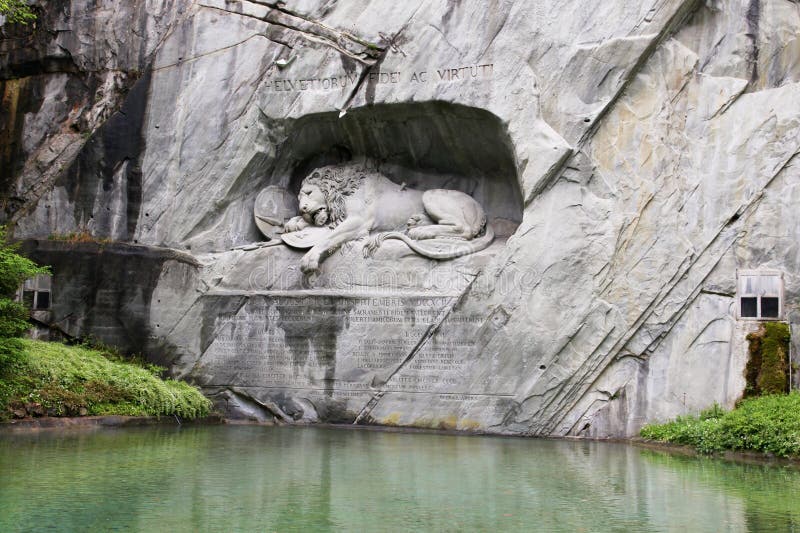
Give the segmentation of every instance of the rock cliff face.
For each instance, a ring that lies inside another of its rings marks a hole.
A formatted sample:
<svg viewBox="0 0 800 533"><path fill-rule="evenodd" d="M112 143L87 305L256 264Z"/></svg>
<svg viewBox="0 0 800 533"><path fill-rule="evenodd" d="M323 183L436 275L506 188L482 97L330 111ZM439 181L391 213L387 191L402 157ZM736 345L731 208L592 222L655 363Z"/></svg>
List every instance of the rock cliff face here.
<svg viewBox="0 0 800 533"><path fill-rule="evenodd" d="M800 96L800 4L790 0L690 0L533 2L456 0L445 2L186 0L167 1L49 0L34 28L2 27L0 46L0 174L6 219L32 255L55 266L52 323L73 335L93 334L168 363L175 375L197 381L230 415L303 422L326 421L445 427L531 435L634 435L643 424L719 404L731 406L745 389L746 336L759 322L739 318L737 274L749 269L782 278L781 315L800 339ZM411 188L457 188L480 200L499 236L491 248L447 263L407 255L399 245L368 259L348 244L327 259L316 277L303 276L298 267L302 253L282 246L246 249L261 239L252 216L256 195L268 185L297 192L301 178L322 165L347 162L370 167ZM43 241L72 232L116 244L71 246Z"/></svg>

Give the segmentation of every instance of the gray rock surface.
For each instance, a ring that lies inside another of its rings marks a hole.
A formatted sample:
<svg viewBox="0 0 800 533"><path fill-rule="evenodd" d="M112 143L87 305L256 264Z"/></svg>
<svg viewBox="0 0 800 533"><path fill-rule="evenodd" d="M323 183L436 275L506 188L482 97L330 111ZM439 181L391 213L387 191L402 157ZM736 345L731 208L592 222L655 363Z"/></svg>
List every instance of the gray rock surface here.
<svg viewBox="0 0 800 533"><path fill-rule="evenodd" d="M0 167L7 217L35 257L55 265L53 322L76 334L92 334L169 363L174 374L200 383L229 415L294 422L334 421L467 429L530 435L622 436L635 434L642 424L737 401L744 389L745 335L759 323L737 318L736 270L773 269L783 272L785 315L800 349L800 217L795 208L800 198L800 6L791 0L698 0L515 2L250 1L94 2L59 0L45 3L45 15L35 30L2 27L0 82L4 103L0 121ZM231 250L262 240L252 216L258 192L271 185L294 191L313 168L350 161L370 161L395 182L422 189L451 188L472 194L503 231L489 250L444 263L417 257L395 242L367 261L356 246L346 246L329 257L311 280L297 268L302 253L282 246ZM45 239L70 232L116 241L100 255ZM86 294L116 294L113 306ZM88 268L125 274L85 277ZM120 309L120 322L94 320ZM184 258L129 261L170 253Z"/></svg>

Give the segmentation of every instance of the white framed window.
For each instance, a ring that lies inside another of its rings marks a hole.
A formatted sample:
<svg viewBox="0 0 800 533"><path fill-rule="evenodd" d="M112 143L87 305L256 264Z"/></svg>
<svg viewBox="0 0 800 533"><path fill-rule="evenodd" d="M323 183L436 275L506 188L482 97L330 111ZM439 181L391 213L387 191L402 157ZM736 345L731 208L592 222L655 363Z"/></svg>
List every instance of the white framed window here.
<svg viewBox="0 0 800 533"><path fill-rule="evenodd" d="M17 299L26 304L27 307L33 311L50 309L51 303L51 293L52 279L51 275L45 274L40 274L25 281L18 291Z"/></svg>
<svg viewBox="0 0 800 533"><path fill-rule="evenodd" d="M781 320L783 316L783 272L775 270L738 270L737 275L737 315L739 319L754 320Z"/></svg>

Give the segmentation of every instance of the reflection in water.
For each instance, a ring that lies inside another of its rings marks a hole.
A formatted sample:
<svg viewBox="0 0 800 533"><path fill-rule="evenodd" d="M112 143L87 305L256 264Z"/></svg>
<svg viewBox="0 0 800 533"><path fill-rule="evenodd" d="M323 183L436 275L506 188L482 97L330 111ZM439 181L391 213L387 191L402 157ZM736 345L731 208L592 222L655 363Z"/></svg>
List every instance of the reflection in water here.
<svg viewBox="0 0 800 533"><path fill-rule="evenodd" d="M744 504L745 529L749 531L777 531L800 532L800 471L793 467L785 467L755 464L738 464L724 461L704 460L653 452L641 452L642 457L651 463L659 465L674 472L675 476L683 480L689 479L693 483L706 486L727 495L741 499Z"/></svg>
<svg viewBox="0 0 800 533"><path fill-rule="evenodd" d="M215 427L108 430L90 432L0 435L0 532L33 528L57 530L284 531L312 530L381 531L433 530L438 531L490 530L611 531L800 531L800 472L792 469L670 456L618 444L583 442L312 429L223 426Z"/></svg>

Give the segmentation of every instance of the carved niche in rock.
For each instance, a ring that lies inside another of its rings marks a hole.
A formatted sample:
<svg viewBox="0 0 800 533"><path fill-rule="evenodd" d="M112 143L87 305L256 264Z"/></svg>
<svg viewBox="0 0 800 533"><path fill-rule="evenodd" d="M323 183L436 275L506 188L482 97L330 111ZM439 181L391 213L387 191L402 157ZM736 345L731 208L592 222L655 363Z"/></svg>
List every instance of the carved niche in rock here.
<svg viewBox="0 0 800 533"><path fill-rule="evenodd" d="M345 243L365 239L364 256L368 257L387 239L400 240L419 255L436 260L449 260L486 249L494 239L494 233L481 205L469 195L458 190L444 189L418 190L399 185L377 172L352 165L337 165L318 168L303 180L298 196L299 214L286 222L280 234L281 241L292 247L308 250L301 261L301 269L307 273L315 272L324 258ZM273 215L269 232L261 231L270 239L278 234L272 232L276 220ZM257 218L266 219L264 214Z"/></svg>

